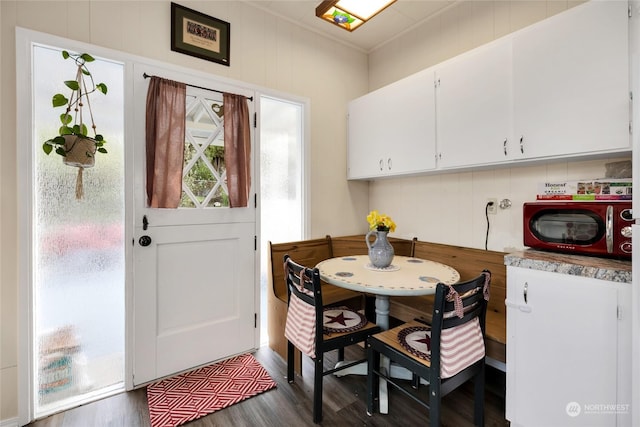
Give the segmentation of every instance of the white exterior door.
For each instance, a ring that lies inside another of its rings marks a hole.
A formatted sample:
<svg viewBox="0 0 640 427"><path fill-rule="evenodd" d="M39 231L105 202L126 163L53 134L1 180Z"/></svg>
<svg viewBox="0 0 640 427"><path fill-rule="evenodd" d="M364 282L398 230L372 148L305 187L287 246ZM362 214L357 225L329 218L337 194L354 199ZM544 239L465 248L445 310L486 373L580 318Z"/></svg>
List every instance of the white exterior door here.
<svg viewBox="0 0 640 427"><path fill-rule="evenodd" d="M183 179L183 199L179 209L155 209L146 207L144 152L144 131L146 94L149 81L143 78L143 73L236 93L246 92L239 88L226 87L219 83L148 66L143 69L136 66L134 70L136 145L133 258L133 382L134 386L256 348L259 336L256 328L259 297L257 290L256 210L252 199L247 208L229 208L226 196L226 174L221 155L224 144L222 131L224 122L222 94L187 86L187 125Z"/></svg>

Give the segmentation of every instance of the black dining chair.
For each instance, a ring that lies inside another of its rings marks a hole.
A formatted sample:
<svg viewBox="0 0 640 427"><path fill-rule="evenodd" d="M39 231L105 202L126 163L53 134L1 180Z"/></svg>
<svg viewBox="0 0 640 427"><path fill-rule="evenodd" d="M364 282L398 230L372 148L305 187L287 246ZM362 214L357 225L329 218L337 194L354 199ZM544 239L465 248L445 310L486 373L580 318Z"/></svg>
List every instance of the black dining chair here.
<svg viewBox="0 0 640 427"><path fill-rule="evenodd" d="M431 325L416 321L408 322L395 328L373 335L367 341L368 367L367 392L367 411L370 416L374 412L375 402L379 395L379 379L381 378L429 410L430 427L440 426L441 408L441 398L471 379L474 383L474 424L480 426L484 425L485 350L484 342L485 319L491 276L489 270L484 270L479 276L471 280L451 285L437 283ZM381 355L387 357L392 363L402 366L414 374L414 380L411 385L392 378L380 365ZM428 384L428 397L419 394L417 389L420 381L415 381L415 376L424 379Z"/></svg>
<svg viewBox="0 0 640 427"><path fill-rule="evenodd" d="M338 367L324 370L324 353L334 350L339 350L339 361L343 356L345 347L365 341L371 335L382 330L376 324L368 321L364 315L347 307L323 307L320 276L317 268L308 268L293 261L289 255L284 255L284 268L288 294L288 305L285 332L287 340L287 379L289 383L294 383L294 346L312 359L314 365L313 394L313 420L315 424L322 421L323 377L361 363L366 363L366 358L342 364Z"/></svg>

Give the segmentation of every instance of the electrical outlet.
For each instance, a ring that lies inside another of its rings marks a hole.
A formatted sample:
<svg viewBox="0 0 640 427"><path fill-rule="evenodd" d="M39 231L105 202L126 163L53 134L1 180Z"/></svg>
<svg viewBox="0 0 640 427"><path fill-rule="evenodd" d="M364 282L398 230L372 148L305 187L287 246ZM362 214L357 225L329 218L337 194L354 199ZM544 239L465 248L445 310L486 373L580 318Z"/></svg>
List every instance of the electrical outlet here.
<svg viewBox="0 0 640 427"><path fill-rule="evenodd" d="M488 206L487 207L487 213L490 214L496 214L497 210L497 198L488 198L487 200L487 204L492 203L492 205Z"/></svg>

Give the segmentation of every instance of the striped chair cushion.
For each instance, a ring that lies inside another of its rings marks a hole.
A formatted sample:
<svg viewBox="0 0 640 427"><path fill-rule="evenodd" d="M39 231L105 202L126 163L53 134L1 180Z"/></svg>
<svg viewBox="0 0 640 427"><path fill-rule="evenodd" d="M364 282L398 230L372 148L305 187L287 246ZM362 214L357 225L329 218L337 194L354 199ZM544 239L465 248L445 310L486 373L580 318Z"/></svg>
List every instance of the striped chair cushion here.
<svg viewBox="0 0 640 427"><path fill-rule="evenodd" d="M476 318L471 321L461 325L443 330L441 336L441 378L448 378L453 376L485 356L485 349L484 342L478 318Z"/></svg>
<svg viewBox="0 0 640 427"><path fill-rule="evenodd" d="M315 359L316 349L315 340L316 328L315 307L303 301L293 293L291 293L285 326L285 337L296 347L302 352Z"/></svg>

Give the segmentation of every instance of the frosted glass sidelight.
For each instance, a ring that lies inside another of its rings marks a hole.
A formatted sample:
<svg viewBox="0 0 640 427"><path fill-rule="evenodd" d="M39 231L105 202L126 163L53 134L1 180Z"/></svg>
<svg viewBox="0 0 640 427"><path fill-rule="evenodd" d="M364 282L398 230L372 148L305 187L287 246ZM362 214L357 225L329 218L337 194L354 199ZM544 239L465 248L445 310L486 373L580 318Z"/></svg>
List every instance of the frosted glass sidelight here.
<svg viewBox="0 0 640 427"><path fill-rule="evenodd" d="M124 388L124 290L125 278L124 233L123 64L98 59L90 65L95 78L108 84L108 96L96 96L90 99L96 125L107 141L108 154L97 154L94 168L84 169L84 199L75 200L76 168L64 165L60 157L54 154L47 156L40 148L42 141L56 133L61 111L51 108L51 95L67 90L61 83L73 74L74 64L62 58L60 50L41 46L33 46L34 171L33 210L33 275L34 357L35 371L33 387L36 417L69 408Z"/></svg>
<svg viewBox="0 0 640 427"><path fill-rule="evenodd" d="M303 132L302 105L263 97L260 104L261 112L261 144L260 151L261 173L262 226L263 234L269 240L281 242L298 240L302 238L303 190L302 176L303 172Z"/></svg>
<svg viewBox="0 0 640 427"><path fill-rule="evenodd" d="M303 155L304 141L303 137L304 122L303 105L285 100L260 96L260 167L261 241L262 245L261 270L261 298L262 304L261 337L262 343L267 341L267 306L267 259L268 253L266 245L268 241L277 242L295 241L303 239L303 194L304 182Z"/></svg>

